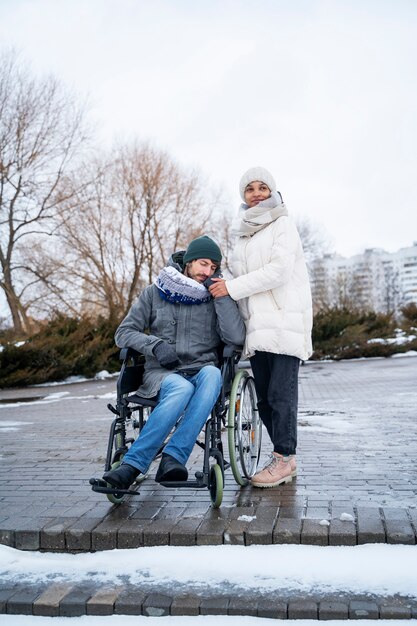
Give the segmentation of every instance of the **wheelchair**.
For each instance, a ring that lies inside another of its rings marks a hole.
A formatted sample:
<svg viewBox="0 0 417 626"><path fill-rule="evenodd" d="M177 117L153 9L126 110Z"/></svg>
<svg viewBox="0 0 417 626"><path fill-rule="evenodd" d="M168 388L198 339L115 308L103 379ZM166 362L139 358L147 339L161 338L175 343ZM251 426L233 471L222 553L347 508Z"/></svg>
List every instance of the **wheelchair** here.
<svg viewBox="0 0 417 626"><path fill-rule="evenodd" d="M205 425L203 441L197 440L195 444L204 450L202 471L195 472L195 480L161 482L163 486L173 488L205 488L209 490L212 507L217 508L222 504L225 472L230 468L237 484L244 487L256 471L261 451L262 425L259 417L255 387L253 378L247 370L239 368L240 352L232 346L224 346L220 361L220 367L223 381L219 397ZM121 369L117 382L117 396L115 406L108 404L108 409L115 415L110 430L104 471L117 468L129 448L140 434L150 413L157 404L157 400L141 397L134 392L140 387L144 371L144 356L131 348L125 348L120 351ZM129 496L139 495L137 488L148 474L140 474L133 485L127 490L114 488L102 479L91 477L90 481L93 491L105 494L111 503L120 504ZM223 430L227 432L228 461L225 456L222 435ZM155 458L162 452L162 446Z"/></svg>

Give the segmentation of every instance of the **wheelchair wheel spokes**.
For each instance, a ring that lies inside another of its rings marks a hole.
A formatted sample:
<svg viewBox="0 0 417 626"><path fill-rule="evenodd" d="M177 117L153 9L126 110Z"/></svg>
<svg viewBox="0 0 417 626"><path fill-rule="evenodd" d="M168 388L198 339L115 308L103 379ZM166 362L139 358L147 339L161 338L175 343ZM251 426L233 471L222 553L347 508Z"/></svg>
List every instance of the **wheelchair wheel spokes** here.
<svg viewBox="0 0 417 626"><path fill-rule="evenodd" d="M240 397L239 408L236 421L236 436L242 473L246 479L250 479L256 470L260 454L261 442L261 423L258 415L256 391L255 389L254 380L251 376L246 376L243 382Z"/></svg>

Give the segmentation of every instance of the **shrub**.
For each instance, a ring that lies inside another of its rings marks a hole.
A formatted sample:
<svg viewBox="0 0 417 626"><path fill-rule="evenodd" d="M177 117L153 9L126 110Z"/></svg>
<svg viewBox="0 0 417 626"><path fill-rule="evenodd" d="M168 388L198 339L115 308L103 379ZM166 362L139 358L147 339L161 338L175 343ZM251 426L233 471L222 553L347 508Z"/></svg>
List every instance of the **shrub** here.
<svg viewBox="0 0 417 626"><path fill-rule="evenodd" d="M404 322L404 326L408 329L413 328L417 328L417 304L413 303L409 303L401 308L401 312Z"/></svg>
<svg viewBox="0 0 417 626"><path fill-rule="evenodd" d="M369 339L383 338L381 339L392 337L395 333L395 320L393 314L383 314L367 311L351 311L345 308L336 308L319 311L314 318L313 335L313 342L314 350L313 359L331 358L336 359L353 358L373 356L388 356L396 352L400 351L398 345L386 343L368 343ZM411 349L406 346L400 350Z"/></svg>
<svg viewBox="0 0 417 626"><path fill-rule="evenodd" d="M114 343L115 326L102 318L95 322L88 319L76 319L67 317L63 315L58 315L45 325L35 334L27 339L23 345L8 342L0 354L0 386L5 387L21 386L62 380L72 375L81 375L92 378L98 371L105 369L111 372L119 370L118 351Z"/></svg>

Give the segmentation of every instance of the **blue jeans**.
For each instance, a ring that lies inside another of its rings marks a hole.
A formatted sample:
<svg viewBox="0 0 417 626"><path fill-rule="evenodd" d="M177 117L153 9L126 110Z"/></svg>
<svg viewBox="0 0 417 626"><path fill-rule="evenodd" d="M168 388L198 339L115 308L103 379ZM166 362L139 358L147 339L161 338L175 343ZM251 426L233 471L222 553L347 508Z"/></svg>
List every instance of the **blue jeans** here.
<svg viewBox="0 0 417 626"><path fill-rule="evenodd" d="M283 455L292 455L296 453L297 439L298 384L298 377L300 360L296 357L287 355L256 351L254 356L250 358L251 367L253 372L258 401L259 415L267 430L274 447L274 451Z"/></svg>
<svg viewBox="0 0 417 626"><path fill-rule="evenodd" d="M202 368L197 374L190 376L174 373L170 374L163 381L158 396L158 404L151 413L137 440L133 443L124 457L123 462L133 466L145 473L174 426L182 415L181 420L163 451L185 465L189 457L198 436L208 418L221 390L222 382L220 369L210 365Z"/></svg>

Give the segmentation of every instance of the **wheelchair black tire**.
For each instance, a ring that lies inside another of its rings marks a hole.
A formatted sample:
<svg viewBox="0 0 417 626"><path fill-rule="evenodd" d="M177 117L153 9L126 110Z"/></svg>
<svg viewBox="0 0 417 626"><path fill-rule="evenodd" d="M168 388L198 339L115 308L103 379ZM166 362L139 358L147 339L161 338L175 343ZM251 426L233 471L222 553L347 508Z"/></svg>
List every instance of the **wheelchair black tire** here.
<svg viewBox="0 0 417 626"><path fill-rule="evenodd" d="M120 504L125 500L126 496L125 494L119 496L116 494L106 494L108 500L113 504ZM121 455L119 459L113 463L112 462L111 468L112 470L117 468L120 464L123 457L123 455ZM107 483L110 488L112 486L108 483Z"/></svg>
<svg viewBox="0 0 417 626"><path fill-rule="evenodd" d="M224 482L222 469L218 463L214 463L210 468L209 483L210 496L213 508L219 508L222 502L223 496L223 490Z"/></svg>

